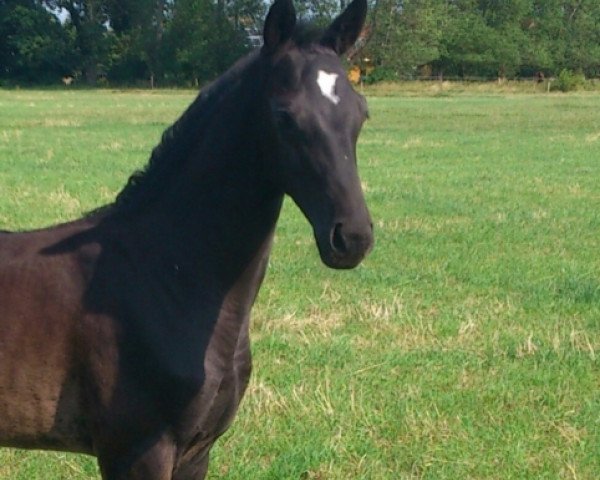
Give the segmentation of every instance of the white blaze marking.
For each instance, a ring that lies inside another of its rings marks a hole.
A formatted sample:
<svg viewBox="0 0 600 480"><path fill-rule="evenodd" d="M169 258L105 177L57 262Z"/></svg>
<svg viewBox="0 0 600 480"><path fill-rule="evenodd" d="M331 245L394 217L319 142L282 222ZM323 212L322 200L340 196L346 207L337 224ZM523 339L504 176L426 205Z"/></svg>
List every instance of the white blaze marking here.
<svg viewBox="0 0 600 480"><path fill-rule="evenodd" d="M322 70L319 70L318 75L317 82L319 86L324 97L325 97L333 103L337 105L340 101L340 97L335 94L335 87L338 76L338 74L331 74L326 72Z"/></svg>

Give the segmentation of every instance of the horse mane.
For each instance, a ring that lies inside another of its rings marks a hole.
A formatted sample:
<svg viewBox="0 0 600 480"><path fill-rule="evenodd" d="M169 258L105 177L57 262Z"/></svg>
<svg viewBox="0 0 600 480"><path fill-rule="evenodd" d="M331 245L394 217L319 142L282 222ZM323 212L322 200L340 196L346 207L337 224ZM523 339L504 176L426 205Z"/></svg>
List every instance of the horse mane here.
<svg viewBox="0 0 600 480"><path fill-rule="evenodd" d="M239 60L227 71L213 82L202 89L194 101L174 123L163 132L160 143L153 149L149 160L145 167L134 172L129 178L125 186L118 194L113 204L90 213L92 214L108 209L112 212L124 214L137 210L150 202L158 196L169 179L179 172L188 159L190 151L210 126L211 120L225 96L238 86L245 70L258 58L258 52L252 52Z"/></svg>
<svg viewBox="0 0 600 480"><path fill-rule="evenodd" d="M124 214L137 211L158 197L164 186L185 164L189 157L190 152L209 127L214 114L223 100L235 87L239 85L244 73L256 60L260 55L260 51L256 50L241 58L228 70L213 82L201 90L198 96L181 116L163 132L160 142L153 150L146 166L134 172L129 178L125 186L118 194L113 203L90 212L90 216L107 211L118 214ZM293 43L301 48L316 46L324 31L312 24L303 22L296 25L292 38Z"/></svg>

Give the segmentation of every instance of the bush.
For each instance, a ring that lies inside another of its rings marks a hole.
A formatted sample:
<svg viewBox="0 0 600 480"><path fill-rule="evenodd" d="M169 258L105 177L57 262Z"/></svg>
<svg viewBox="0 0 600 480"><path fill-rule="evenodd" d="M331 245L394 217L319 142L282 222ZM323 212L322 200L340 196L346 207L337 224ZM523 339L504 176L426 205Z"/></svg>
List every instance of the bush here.
<svg viewBox="0 0 600 480"><path fill-rule="evenodd" d="M554 90L559 90L565 92L573 91L578 90L585 87L586 81L585 76L581 73L576 73L566 69L563 69L560 73L556 81L553 83L552 88Z"/></svg>
<svg viewBox="0 0 600 480"><path fill-rule="evenodd" d="M397 73L394 69L387 67L378 66L376 67L364 77L364 82L367 84L373 84L386 81L397 81L398 77Z"/></svg>

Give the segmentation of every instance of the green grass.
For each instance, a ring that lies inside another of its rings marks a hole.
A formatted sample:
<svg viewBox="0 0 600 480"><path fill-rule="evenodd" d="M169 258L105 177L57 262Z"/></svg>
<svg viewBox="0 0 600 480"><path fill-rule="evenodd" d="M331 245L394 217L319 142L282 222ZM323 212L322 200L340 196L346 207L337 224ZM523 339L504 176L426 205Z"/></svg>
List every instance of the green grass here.
<svg viewBox="0 0 600 480"><path fill-rule="evenodd" d="M359 147L360 168L376 227L376 248L363 265L351 272L330 271L320 264L309 226L290 201L284 206L268 275L255 308L252 331L255 371L235 424L213 449L209 479L598 479L600 471L600 94L561 95L453 92L441 95L370 97L371 119L365 127ZM33 228L69 219L112 199L133 169L144 164L161 132L193 98L192 92L72 92L0 91L0 228ZM0 449L0 480L97 479L93 459L69 455Z"/></svg>
<svg viewBox="0 0 600 480"><path fill-rule="evenodd" d="M510 80L481 82L465 81L440 81L436 80L422 81L382 82L370 85L364 85L360 87L367 94L371 96L444 96L494 94L492 95L527 94L547 94L549 89L556 95L557 79L546 79L543 83L538 83L531 80ZM590 79L580 86L581 91L592 92L600 92L600 79Z"/></svg>

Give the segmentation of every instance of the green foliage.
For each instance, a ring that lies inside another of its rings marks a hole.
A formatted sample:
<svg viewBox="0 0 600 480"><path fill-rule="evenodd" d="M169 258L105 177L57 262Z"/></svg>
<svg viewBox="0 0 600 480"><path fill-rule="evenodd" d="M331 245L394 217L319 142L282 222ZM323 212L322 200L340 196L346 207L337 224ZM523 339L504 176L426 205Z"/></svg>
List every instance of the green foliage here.
<svg viewBox="0 0 600 480"><path fill-rule="evenodd" d="M236 421L212 452L209 479L243 480L294 479L552 479L597 480L600 469L600 362L600 213L598 190L600 147L600 95L583 93L565 95L475 94L477 86L442 97L407 96L369 97L371 119L366 123L358 145L358 161L376 232L376 247L359 269L340 273L321 266L310 227L293 203L286 201L280 220L268 273L252 315L254 373ZM0 90L0 229L33 228L71 219L112 200L132 171L143 166L165 127L182 112L197 93L189 91L122 92L100 91L60 92ZM1 449L0 480L97 480L99 476L91 457Z"/></svg>
<svg viewBox="0 0 600 480"><path fill-rule="evenodd" d="M245 28L257 27L265 13L265 4L260 0L215 1L209 0L46 0L40 2L32 0L6 0L0 6L14 9L18 5L20 15L1 15L0 33L16 31L19 37L19 50L9 54L27 69L31 70L30 77L35 78L38 69L34 58L45 58L57 69L62 65L55 58L57 52L68 52L69 64L64 73L80 76L93 86L101 75L103 82L137 84L142 82L156 84L164 83L189 84L208 81L216 77L247 50ZM31 27L24 28L25 19L35 15L51 18L57 28L71 41L68 48L60 47L47 28ZM30 53L26 31L35 31L37 43L58 45L52 55L46 55L39 47L35 57ZM4 61L3 77L19 77L16 69ZM62 26L49 11L68 13ZM4 53L0 44L0 56ZM6 48L15 48L9 43ZM55 82L60 77L53 75Z"/></svg>
<svg viewBox="0 0 600 480"><path fill-rule="evenodd" d="M111 53L110 68L108 75L111 80L120 83L148 82L149 78L162 77L164 70L163 62L164 50L163 39L166 26L166 20L172 13L172 4L164 0L108 0L107 5L108 15L110 19L111 27L115 33L116 40Z"/></svg>
<svg viewBox="0 0 600 480"><path fill-rule="evenodd" d="M340 6L345 5L350 2L334 0L302 0L294 2L300 17L308 21L312 21L322 26L328 24L331 20L340 10Z"/></svg>
<svg viewBox="0 0 600 480"><path fill-rule="evenodd" d="M172 20L169 24L166 34L166 46L167 56L171 60L165 69L176 80L180 82L187 80L196 84L210 80L226 69L240 56L246 52L245 39L240 29L236 30L232 24L214 5L210 0L179 0L175 6Z"/></svg>
<svg viewBox="0 0 600 480"><path fill-rule="evenodd" d="M417 67L427 64L439 57L440 51L441 32L439 26L442 20L442 0L409 0L400 2L393 0L385 0L378 2L373 14L374 31L363 55L372 58L377 66L387 73L383 79L388 80L389 72L395 72L396 77L400 75L411 75L415 73Z"/></svg>
<svg viewBox="0 0 600 480"><path fill-rule="evenodd" d="M89 85L95 85L98 75L107 71L109 55L114 38L111 31L107 27L110 21L107 9L107 0L45 0L40 3L51 9L68 12L68 19L65 24L74 31L74 53L79 59L79 69Z"/></svg>
<svg viewBox="0 0 600 480"><path fill-rule="evenodd" d="M0 77L7 81L57 81L59 71L79 75L93 84L101 73L110 84L193 84L214 78L247 49L247 29L259 34L268 3L261 0L1 0L0 39ZM600 2L563 0L370 0L370 16L360 57L371 59L377 71L369 75L369 79L416 78L424 71L433 76L489 79L531 77L541 71L547 76L556 76L564 69L581 72L588 78L600 77ZM349 2L345 0L295 0L300 18L325 26ZM62 26L42 5L54 10L68 11L69 15Z"/></svg>
<svg viewBox="0 0 600 480"><path fill-rule="evenodd" d="M560 73L557 79L553 82L552 87L553 89L558 90L565 92L575 91L581 89L585 87L586 81L585 76L581 73L576 73L571 71L567 69L563 69Z"/></svg>
<svg viewBox="0 0 600 480"><path fill-rule="evenodd" d="M369 85L381 82L392 82L397 80L398 76L397 71L392 68L385 66L377 66L369 73L364 77L364 83L369 84Z"/></svg>
<svg viewBox="0 0 600 480"><path fill-rule="evenodd" d="M485 0L402 0L379 0L373 2L372 24L374 29L371 40L364 53L377 64L395 69L398 77L413 77L418 66L429 64L436 75L484 78L530 76L541 70L548 75L557 74L563 68L581 71L589 77L600 75L600 2L575 2L560 0L547 0L543 2L524 0L491 1Z"/></svg>
<svg viewBox="0 0 600 480"><path fill-rule="evenodd" d="M39 83L47 83L56 82L64 75L69 73L73 67L73 60L70 54L73 44L72 30L61 27L57 19L42 7L33 2L23 1L10 1L0 4L0 59L0 77L12 82Z"/></svg>

